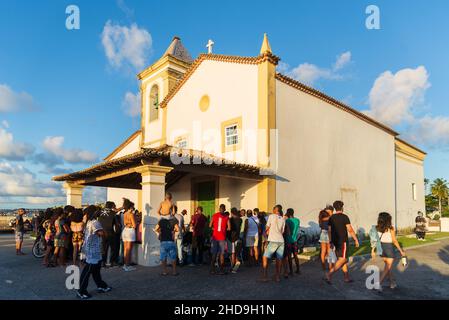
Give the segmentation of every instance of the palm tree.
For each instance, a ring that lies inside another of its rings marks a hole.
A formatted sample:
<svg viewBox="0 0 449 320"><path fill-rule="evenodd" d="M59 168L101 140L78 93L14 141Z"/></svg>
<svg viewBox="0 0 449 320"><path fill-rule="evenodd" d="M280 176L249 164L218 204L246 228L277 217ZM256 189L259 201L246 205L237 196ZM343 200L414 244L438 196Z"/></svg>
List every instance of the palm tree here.
<svg viewBox="0 0 449 320"><path fill-rule="evenodd" d="M425 195L427 195L428 189L428 187L430 180L427 178L424 179L425 191Z"/></svg>
<svg viewBox="0 0 449 320"><path fill-rule="evenodd" d="M447 181L444 179L438 178L433 181L433 182L431 186L431 194L437 198L438 198L439 212L441 218L442 212L442 200L443 198L447 198L449 193L449 189Z"/></svg>

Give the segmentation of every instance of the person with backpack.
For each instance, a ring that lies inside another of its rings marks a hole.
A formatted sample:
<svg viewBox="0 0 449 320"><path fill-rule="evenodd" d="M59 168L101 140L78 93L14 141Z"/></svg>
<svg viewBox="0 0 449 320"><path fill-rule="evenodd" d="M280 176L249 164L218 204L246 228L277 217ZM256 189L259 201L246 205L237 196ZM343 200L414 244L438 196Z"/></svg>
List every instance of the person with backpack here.
<svg viewBox="0 0 449 320"><path fill-rule="evenodd" d="M247 210L246 214L247 218L245 221L245 231L246 247L248 251L249 255L249 261L250 265L258 265L259 253L258 247L259 243L259 231L260 233L259 219L257 215L253 214L253 210Z"/></svg>

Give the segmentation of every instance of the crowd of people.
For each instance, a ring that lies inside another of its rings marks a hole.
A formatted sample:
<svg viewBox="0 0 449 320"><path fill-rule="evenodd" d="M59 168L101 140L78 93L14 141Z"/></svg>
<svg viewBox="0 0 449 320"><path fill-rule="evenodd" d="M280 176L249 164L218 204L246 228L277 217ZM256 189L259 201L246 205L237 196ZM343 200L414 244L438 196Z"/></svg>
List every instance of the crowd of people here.
<svg viewBox="0 0 449 320"><path fill-rule="evenodd" d="M219 211L209 218L204 214L201 206L197 207L188 224L185 223L186 209L179 213L169 192L157 210L159 218L154 230L160 242L160 259L162 267L162 276L179 275L177 267L186 265L195 266L209 263L211 275L223 275L229 273L237 273L242 263L250 267L261 267L261 282L269 281L268 271L271 260L275 260L275 269L273 280L277 282L301 273L299 258L300 221L295 215L294 209L290 208L284 211L282 205L275 205L271 214L261 212L258 208L246 210L233 207L229 212L224 204L219 205ZM84 265L80 280L80 288L77 292L78 298L87 299L92 296L86 291L91 274L100 293L112 290L103 280L100 271L102 267L122 266L124 272L135 271L132 258L134 244L142 241L142 215L130 200L124 198L122 206L117 208L115 203L108 201L103 208L91 205L82 210L69 205L62 208L47 209L41 217L38 229L45 236L46 252L42 263L47 267L64 266L69 258L74 265ZM342 270L345 282L352 282L348 270L348 244L350 235L355 246L359 247L359 241L347 215L343 213L343 201L336 201L331 205L326 206L318 215L320 230L320 259L324 274L323 280L330 284L334 275L338 270ZM385 261L385 268L381 276L381 283L388 277L391 289L396 287L392 273L395 246L404 257L404 252L397 241L389 213L380 213L374 233L370 232L371 246ZM23 214L26 210L20 209L16 219L16 254L23 255L21 247L23 239Z"/></svg>

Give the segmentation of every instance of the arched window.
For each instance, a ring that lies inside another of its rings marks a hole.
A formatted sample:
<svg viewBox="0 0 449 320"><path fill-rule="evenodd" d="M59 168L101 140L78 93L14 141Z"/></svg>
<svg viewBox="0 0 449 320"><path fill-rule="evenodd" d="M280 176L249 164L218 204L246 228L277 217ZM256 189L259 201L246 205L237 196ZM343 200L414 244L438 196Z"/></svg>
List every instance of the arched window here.
<svg viewBox="0 0 449 320"><path fill-rule="evenodd" d="M149 104L150 111L149 115L150 117L150 121L152 121L158 119L159 109L159 88L157 85L153 85L150 91L150 106Z"/></svg>

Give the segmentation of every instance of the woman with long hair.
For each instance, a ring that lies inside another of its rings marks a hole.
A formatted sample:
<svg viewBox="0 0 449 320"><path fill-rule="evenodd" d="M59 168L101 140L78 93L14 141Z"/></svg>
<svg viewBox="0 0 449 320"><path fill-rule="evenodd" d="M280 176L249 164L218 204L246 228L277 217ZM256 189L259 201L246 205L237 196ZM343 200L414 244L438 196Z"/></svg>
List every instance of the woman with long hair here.
<svg viewBox="0 0 449 320"><path fill-rule="evenodd" d="M45 212L44 217L44 221L42 225L45 230L46 252L43 261L43 265L47 267L55 267L54 263L51 261L54 251L54 239L56 231L54 223L58 217L50 207Z"/></svg>
<svg viewBox="0 0 449 320"><path fill-rule="evenodd" d="M124 228L122 232L122 239L124 243L124 263L123 270L128 272L129 271L133 271L136 269L130 265L131 263L132 252L133 244L136 240L136 226L137 228L136 218L134 212L134 203L127 199L124 199L123 207L124 211Z"/></svg>
<svg viewBox="0 0 449 320"><path fill-rule="evenodd" d="M320 258L322 266L323 271L326 271L327 266L327 262L326 260L328 256L331 251L328 232L328 227L329 219L333 213L333 206L327 206L326 208L320 211L318 218L319 225L321 230L320 233L320 239L319 239L321 250L320 254ZM332 266L332 264L329 264L329 270Z"/></svg>
<svg viewBox="0 0 449 320"><path fill-rule="evenodd" d="M70 220L71 220L70 224L70 228L72 232L73 255L73 265L77 265L77 261L78 255L81 251L84 236L84 232L83 211L80 209L76 209L74 213L71 215Z"/></svg>
<svg viewBox="0 0 449 320"><path fill-rule="evenodd" d="M55 251L54 253L56 265L65 266L65 258L66 252L68 245L68 238L70 231L66 218L67 218L66 214L62 208L58 208L54 211L57 213L58 217L55 222L55 227L56 231L54 243L55 247Z"/></svg>
<svg viewBox="0 0 449 320"><path fill-rule="evenodd" d="M403 257L406 254L399 244L396 238L394 226L393 228L392 223L392 218L390 214L385 212L379 214L376 228L378 233L380 242L381 244L382 252L381 256L385 264L385 267L380 278L379 290L382 290L382 283L388 275L390 283L390 288L393 289L397 286L394 280L393 275L394 249L395 246Z"/></svg>

